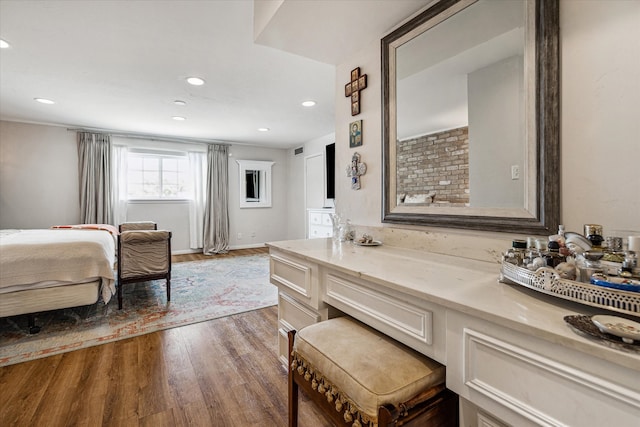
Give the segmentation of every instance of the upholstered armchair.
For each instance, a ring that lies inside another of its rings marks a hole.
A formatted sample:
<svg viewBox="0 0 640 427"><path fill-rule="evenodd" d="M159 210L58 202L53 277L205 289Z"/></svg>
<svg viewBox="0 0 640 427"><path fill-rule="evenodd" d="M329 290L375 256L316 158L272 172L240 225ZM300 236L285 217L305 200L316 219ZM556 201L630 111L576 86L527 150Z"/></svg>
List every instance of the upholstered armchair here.
<svg viewBox="0 0 640 427"><path fill-rule="evenodd" d="M118 272L117 294L118 298L118 308L122 309L122 288L125 284L145 281L149 280L166 279L167 302L170 302L171 254L171 231L157 230L157 224L150 222L132 222L119 225L117 266Z"/></svg>

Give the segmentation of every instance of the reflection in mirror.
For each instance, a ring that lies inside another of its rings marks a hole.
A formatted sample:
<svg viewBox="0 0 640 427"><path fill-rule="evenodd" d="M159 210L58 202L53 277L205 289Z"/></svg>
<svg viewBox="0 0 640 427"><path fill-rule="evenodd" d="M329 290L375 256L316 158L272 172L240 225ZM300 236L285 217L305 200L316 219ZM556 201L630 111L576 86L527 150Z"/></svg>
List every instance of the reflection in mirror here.
<svg viewBox="0 0 640 427"><path fill-rule="evenodd" d="M248 202L260 202L260 186L261 188L260 171L258 170L245 170L245 177L246 195L245 200Z"/></svg>
<svg viewBox="0 0 640 427"><path fill-rule="evenodd" d="M246 208L271 207L271 168L274 162L266 161L238 160L239 170L240 208Z"/></svg>
<svg viewBox="0 0 640 427"><path fill-rule="evenodd" d="M509 231L552 232L558 221L558 183L549 172L557 173L558 136L557 119L557 1L514 0L507 2L480 0L442 0L382 40L383 84L383 133L385 174L383 221L389 222Z"/></svg>

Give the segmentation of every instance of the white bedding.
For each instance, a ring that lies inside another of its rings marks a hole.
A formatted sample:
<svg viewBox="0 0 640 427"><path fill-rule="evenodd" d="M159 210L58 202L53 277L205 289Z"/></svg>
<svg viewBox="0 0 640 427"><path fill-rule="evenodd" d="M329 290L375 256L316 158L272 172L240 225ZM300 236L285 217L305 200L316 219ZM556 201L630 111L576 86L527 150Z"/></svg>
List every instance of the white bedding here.
<svg viewBox="0 0 640 427"><path fill-rule="evenodd" d="M102 300L107 303L115 292L115 277L114 273L116 238L107 231L83 229L40 229L36 230L1 230L0 235L0 294L30 289L44 288L88 282L100 279Z"/></svg>

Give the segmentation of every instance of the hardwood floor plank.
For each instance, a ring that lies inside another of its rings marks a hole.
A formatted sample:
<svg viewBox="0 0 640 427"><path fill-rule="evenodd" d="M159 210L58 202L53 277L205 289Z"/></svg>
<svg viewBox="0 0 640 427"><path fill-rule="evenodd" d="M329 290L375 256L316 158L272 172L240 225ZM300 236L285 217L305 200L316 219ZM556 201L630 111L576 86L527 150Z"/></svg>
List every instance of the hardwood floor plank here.
<svg viewBox="0 0 640 427"><path fill-rule="evenodd" d="M165 358L164 347L162 343L162 334L158 333L141 335L138 340L139 350L139 362L140 368L138 374L139 393L138 398L139 405L138 412L142 420L149 415L169 410L175 406L169 383L169 379L168 370L170 369Z"/></svg>
<svg viewBox="0 0 640 427"><path fill-rule="evenodd" d="M204 401L202 393L199 387L193 387L197 382L197 377L189 356L183 333L179 328L162 331L164 332L160 335L162 338L163 348L162 350L165 354L165 358L168 368L168 382L175 404L179 407L184 407L191 404Z"/></svg>
<svg viewBox="0 0 640 427"><path fill-rule="evenodd" d="M74 411L69 418L69 423L73 425L100 425L102 422L102 415L104 411L105 399L109 385L108 378L105 374L112 367L113 353L114 345L106 345L102 348L96 347L88 348L83 361L82 372L76 392L83 399L74 405Z"/></svg>
<svg viewBox="0 0 640 427"><path fill-rule="evenodd" d="M134 418L138 421L138 395L139 391L138 378L139 363L138 352L138 343L136 338L132 338L113 342L114 348L111 369L105 375L109 382L107 392L105 398L105 405L103 415L103 425L125 425Z"/></svg>
<svg viewBox="0 0 640 427"><path fill-rule="evenodd" d="M206 404L203 399L202 401L197 401L184 405L182 405L178 408L174 408L173 415L176 427L208 427L216 425L212 421Z"/></svg>
<svg viewBox="0 0 640 427"><path fill-rule="evenodd" d="M0 420L11 426L23 426L32 425L32 420L57 367L63 355L58 355L46 358L48 363L42 363L42 359L18 364L10 369L0 368Z"/></svg>
<svg viewBox="0 0 640 427"><path fill-rule="evenodd" d="M78 403L83 401L84 397L76 391L80 389L83 375L87 373L83 371L84 360L87 356L89 348L84 351L75 351L64 354L60 362L54 372L52 379L46 389L32 421L32 425L63 426L74 425L75 417Z"/></svg>

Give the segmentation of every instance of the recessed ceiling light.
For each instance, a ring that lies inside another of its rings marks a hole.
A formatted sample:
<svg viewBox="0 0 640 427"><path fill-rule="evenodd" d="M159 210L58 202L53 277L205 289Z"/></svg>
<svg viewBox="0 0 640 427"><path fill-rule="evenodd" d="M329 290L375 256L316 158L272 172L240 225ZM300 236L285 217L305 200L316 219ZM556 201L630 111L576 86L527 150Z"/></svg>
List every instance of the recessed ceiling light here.
<svg viewBox="0 0 640 427"><path fill-rule="evenodd" d="M316 105L316 102L311 100L306 101L302 102L302 106L306 107L310 107Z"/></svg>
<svg viewBox="0 0 640 427"><path fill-rule="evenodd" d="M185 121L186 119L185 117L179 116L173 116L172 119L178 121Z"/></svg>
<svg viewBox="0 0 640 427"><path fill-rule="evenodd" d="M269 128L264 127L256 129L261 132L266 132L270 130Z"/></svg>
<svg viewBox="0 0 640 427"><path fill-rule="evenodd" d="M186 102L181 100L175 100L174 103L175 105L184 106L186 105Z"/></svg>
<svg viewBox="0 0 640 427"><path fill-rule="evenodd" d="M51 105L56 103L52 100L43 98L34 98L34 100L40 103L45 104Z"/></svg>
<svg viewBox="0 0 640 427"><path fill-rule="evenodd" d="M196 77L189 77L188 79L187 77L187 82L192 85L199 86L204 84L205 82L202 78Z"/></svg>
<svg viewBox="0 0 640 427"><path fill-rule="evenodd" d="M0 48L4 49L5 48L9 48L10 46L10 44L6 41L2 39L0 39Z"/></svg>

